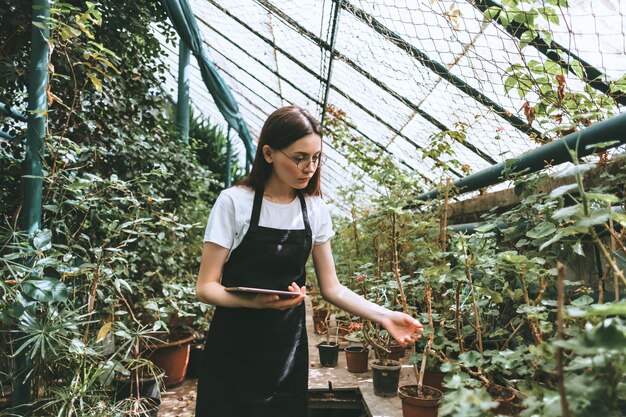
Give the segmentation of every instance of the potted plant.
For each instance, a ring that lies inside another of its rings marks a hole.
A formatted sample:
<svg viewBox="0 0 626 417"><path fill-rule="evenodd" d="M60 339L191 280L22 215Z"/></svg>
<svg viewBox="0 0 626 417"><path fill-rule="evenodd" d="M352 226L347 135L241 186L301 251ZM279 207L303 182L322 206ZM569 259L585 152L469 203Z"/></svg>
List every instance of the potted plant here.
<svg viewBox="0 0 626 417"><path fill-rule="evenodd" d="M363 373L368 371L369 348L366 345L366 341L363 335L363 327L362 322L351 322L347 328L348 334L344 337L349 341L356 341L358 344L352 344L344 349L346 357L347 368L349 372L358 373Z"/></svg>
<svg viewBox="0 0 626 417"><path fill-rule="evenodd" d="M191 347L196 338L202 339L201 335L207 330L212 308L198 300L195 295L195 289L192 276L185 279L161 282L161 294L144 303L144 311L143 318L150 317L155 319L153 330L158 331L162 329L166 332L164 337L160 337L159 341L149 344L146 357L165 372L164 383L168 388L180 383L184 380L190 359Z"/></svg>
<svg viewBox="0 0 626 417"><path fill-rule="evenodd" d="M330 314L327 314L325 322L325 326L326 340L321 342L317 344L318 352L319 352L320 362L323 367L334 367L337 365L339 348L338 336L339 334L339 326L334 326L335 334L335 341L331 341L330 338L331 329L330 324Z"/></svg>
<svg viewBox="0 0 626 417"><path fill-rule="evenodd" d="M417 362L413 362L413 368L417 382L417 384L402 385L398 391L402 403L403 417L419 416L430 417L437 417L438 411L439 403L443 395L441 391L431 386L424 385L424 378L426 367L427 359L430 354L434 339L434 323L432 309L432 288L429 282L428 275L425 274L423 283L424 299L427 310L427 316L429 331L428 338L422 354L421 363L419 372L417 366ZM447 219L448 195L451 185L449 177L446 183L443 210L439 224L438 243L438 248L440 251L434 260L435 264L433 270L446 269L446 262L445 258L447 247ZM403 299L403 305L406 310L406 299ZM415 346L412 347L413 353L415 356Z"/></svg>

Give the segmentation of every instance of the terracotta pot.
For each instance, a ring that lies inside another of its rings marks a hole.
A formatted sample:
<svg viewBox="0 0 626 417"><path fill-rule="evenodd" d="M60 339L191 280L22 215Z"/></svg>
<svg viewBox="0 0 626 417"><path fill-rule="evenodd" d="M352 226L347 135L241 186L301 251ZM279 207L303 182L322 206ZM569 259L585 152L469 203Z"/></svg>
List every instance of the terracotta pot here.
<svg viewBox="0 0 626 417"><path fill-rule="evenodd" d="M165 372L165 376L163 380L166 387L170 387L183 381L186 373L189 359L191 341L192 342L195 338L194 334L183 339L167 343L152 346L153 351L149 354L148 359Z"/></svg>
<svg viewBox="0 0 626 417"><path fill-rule="evenodd" d="M347 364L347 368L349 372L358 373L362 373L367 372L368 368L368 363L369 349L365 347L359 346L350 346L345 348L346 360Z"/></svg>
<svg viewBox="0 0 626 417"><path fill-rule="evenodd" d="M399 361L389 360L387 365L381 365L379 360L375 360L370 363L373 375L373 386L375 395L382 397L395 397L397 394L401 365Z"/></svg>
<svg viewBox="0 0 626 417"><path fill-rule="evenodd" d="M438 370L432 370L426 369L424 375L423 381L423 385L435 388L440 391L445 391L445 388L443 386L443 381L445 377L446 373L442 372Z"/></svg>
<svg viewBox="0 0 626 417"><path fill-rule="evenodd" d="M317 345L319 353L320 361L322 367L334 367L337 365L339 348L339 344L334 342L322 342Z"/></svg>
<svg viewBox="0 0 626 417"><path fill-rule="evenodd" d="M404 385L399 388L398 393L402 403L403 417L438 417L438 409L440 400L443 395L442 392L434 388L424 385L421 398L417 396L417 385Z"/></svg>

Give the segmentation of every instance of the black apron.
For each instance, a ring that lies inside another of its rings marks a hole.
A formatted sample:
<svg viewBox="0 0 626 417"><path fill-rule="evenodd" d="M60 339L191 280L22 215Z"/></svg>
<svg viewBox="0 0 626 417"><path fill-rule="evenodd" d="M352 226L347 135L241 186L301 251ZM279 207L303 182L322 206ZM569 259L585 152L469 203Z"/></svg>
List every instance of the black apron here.
<svg viewBox="0 0 626 417"><path fill-rule="evenodd" d="M286 310L217 307L210 325L204 350L202 368L198 384L196 417L305 417L307 413L308 369L308 342L305 323L305 304ZM300 286L305 285L305 264L311 252L312 236L304 196L298 192L305 229L299 230L284 230L258 226L263 196L263 190L255 192L253 208L249 228L240 245L232 251L223 269L222 284L227 287L242 286L284 290L294 281Z"/></svg>

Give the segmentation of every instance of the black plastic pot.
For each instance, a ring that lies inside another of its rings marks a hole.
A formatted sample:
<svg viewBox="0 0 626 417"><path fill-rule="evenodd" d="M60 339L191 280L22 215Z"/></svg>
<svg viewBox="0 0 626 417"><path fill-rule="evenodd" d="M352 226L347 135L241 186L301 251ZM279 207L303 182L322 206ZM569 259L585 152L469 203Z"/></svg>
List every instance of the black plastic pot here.
<svg viewBox="0 0 626 417"><path fill-rule="evenodd" d="M334 367L337 365L339 348L339 344L335 342L322 342L317 345L319 353L320 361L322 367Z"/></svg>
<svg viewBox="0 0 626 417"><path fill-rule="evenodd" d="M388 360L386 365L381 365L379 360L375 360L370 363L372 369L374 394L381 397L396 397L398 388L401 365L399 361Z"/></svg>

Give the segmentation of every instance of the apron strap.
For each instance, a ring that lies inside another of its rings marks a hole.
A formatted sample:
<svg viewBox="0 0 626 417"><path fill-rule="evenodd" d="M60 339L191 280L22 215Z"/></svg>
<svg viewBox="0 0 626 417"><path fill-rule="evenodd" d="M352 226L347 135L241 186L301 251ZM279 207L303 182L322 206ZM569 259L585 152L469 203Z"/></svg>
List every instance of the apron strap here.
<svg viewBox="0 0 626 417"><path fill-rule="evenodd" d="M257 231L260 217L261 207L263 196L263 191L258 191L258 189L255 193L253 207L250 221L249 230L252 231ZM300 190L297 195L300 201L301 208L305 230L307 238L312 238L312 231L310 225L306 203L304 196Z"/></svg>
<svg viewBox="0 0 626 417"><path fill-rule="evenodd" d="M263 196L263 190L256 190L255 193L253 207L250 221L249 230L251 231L255 231L257 230L260 217L261 207Z"/></svg>
<svg viewBox="0 0 626 417"><path fill-rule="evenodd" d="M301 191L298 191L298 196L300 201L302 214L307 238L311 238L312 236L312 231L310 226L308 214L305 199Z"/></svg>

